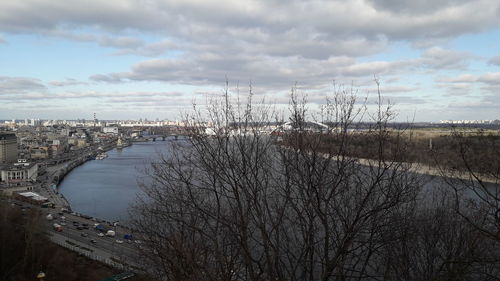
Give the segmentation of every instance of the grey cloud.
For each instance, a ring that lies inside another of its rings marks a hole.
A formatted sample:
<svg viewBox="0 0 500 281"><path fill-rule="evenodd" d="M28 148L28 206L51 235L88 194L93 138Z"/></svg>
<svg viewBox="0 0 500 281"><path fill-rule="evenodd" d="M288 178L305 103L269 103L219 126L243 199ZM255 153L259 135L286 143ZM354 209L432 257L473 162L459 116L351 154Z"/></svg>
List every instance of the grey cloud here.
<svg viewBox="0 0 500 281"><path fill-rule="evenodd" d="M498 25L500 21L498 14L500 3L494 0L464 1L432 1L432 5L426 6L417 1L290 1L285 4L280 1L228 1L224 2L217 0L195 1L152 1L144 2L135 0L107 1L90 0L86 1L26 0L21 3L16 0L5 0L0 2L0 29L11 32L40 32L61 29L70 30L74 27L88 27L104 31L125 33L129 30L141 30L183 41L193 45L207 44L211 46L219 46L222 54L228 45L237 44L240 50L260 50L260 55L269 55L302 56L308 58L326 58L330 56L349 55L354 56L370 54L378 51L386 45L387 40L400 39L413 41L422 39L443 38L484 30ZM128 46L134 48L140 47L140 40L121 40L110 42L104 44L120 47ZM433 7L432 12L425 7ZM269 50L260 46L270 46Z"/></svg>
<svg viewBox="0 0 500 281"><path fill-rule="evenodd" d="M122 99L149 100L161 99L176 98L183 96L183 94L179 92L106 92L89 91L85 92L71 92L53 93L49 92L37 93L12 94L0 95L0 100L51 100L55 99L59 100L66 99L74 99L97 98L112 98L118 100Z"/></svg>
<svg viewBox="0 0 500 281"><path fill-rule="evenodd" d="M351 82L356 80L358 85L373 85L373 79L363 81L367 77L373 77L373 75L381 75L389 80L395 74L401 75L419 65L419 60L407 60L391 62L382 61L363 63L357 63L354 59L347 57L331 57L326 60L318 60L299 57L269 57L242 55L227 55L223 56L216 53L199 53L186 55L177 58L167 59L154 59L142 61L133 65L129 72L102 74L95 75L90 78L95 81L111 82L136 81L160 81L183 84L196 85L207 85L218 86L223 85L226 75L230 81L246 84L251 81L265 92L275 92L279 90L287 89L296 82L309 89L320 89L331 86L331 81L335 80ZM393 90L408 91L413 90L410 88Z"/></svg>
<svg viewBox="0 0 500 281"><path fill-rule="evenodd" d="M392 62L382 61L378 61L362 63L354 64L347 66L342 69L342 73L347 76L353 76L357 77L359 76L376 75L380 75L391 74L399 72L404 69L412 67L416 65L416 61L412 60L405 60L403 61L396 61Z"/></svg>
<svg viewBox="0 0 500 281"><path fill-rule="evenodd" d="M174 83L197 85L223 85L226 75L232 81L240 81L243 85L251 81L256 85L261 85L269 89L288 87L298 81L306 86L313 85L319 86L339 75L338 68L353 62L353 60L345 57L331 58L325 61L317 61L297 57L291 58L273 58L241 55L237 56L223 56L211 53L207 53L189 56L184 56L174 59L153 59L140 62L132 66L130 72L124 73L113 73L106 75L95 75L92 79L103 81L109 80L114 81L164 81Z"/></svg>
<svg viewBox="0 0 500 281"><path fill-rule="evenodd" d="M480 90L491 92L497 94L500 92L500 72L491 72L489 73L484 73L479 75L465 74L455 77L440 77L434 80L438 83L437 86L443 88L447 88L450 95L463 95L470 94L474 84L481 85Z"/></svg>
<svg viewBox="0 0 500 281"><path fill-rule="evenodd" d="M488 85L481 87L481 90L493 94L491 97L496 100L500 103L499 92L500 94L500 84L496 85Z"/></svg>
<svg viewBox="0 0 500 281"><path fill-rule="evenodd" d="M21 77L14 77L0 76L0 95L5 94L18 94L25 93L29 91L45 91L46 89L45 85L41 81L37 79Z"/></svg>
<svg viewBox="0 0 500 281"><path fill-rule="evenodd" d="M68 78L63 81L50 81L49 84L56 87L74 86L77 85L85 85L88 83L84 82L69 78Z"/></svg>
<svg viewBox="0 0 500 281"><path fill-rule="evenodd" d="M7 44L7 41L5 40L1 37L0 38L0 44Z"/></svg>
<svg viewBox="0 0 500 281"><path fill-rule="evenodd" d="M492 85L500 85L500 72L495 72L497 73L485 73L479 76L477 80L477 81Z"/></svg>
<svg viewBox="0 0 500 281"><path fill-rule="evenodd" d="M447 84L437 84L436 86L439 88L443 88L447 91L446 95L450 97L463 96L470 95L472 92L473 88L473 84L469 83L463 83L453 82L455 83Z"/></svg>
<svg viewBox="0 0 500 281"><path fill-rule="evenodd" d="M98 41L101 46L107 46L117 48L134 49L144 45L143 41L139 39L128 37L114 37L104 36L106 37L101 37Z"/></svg>
<svg viewBox="0 0 500 281"><path fill-rule="evenodd" d="M353 58L346 56L329 57L321 59L293 56L286 57L280 56L264 56L256 54L230 52L225 54L214 51L208 51L199 46L196 53L189 52L177 57L166 59L153 59L142 61L132 65L129 72L92 75L91 80L105 82L116 83L126 81L163 81L172 83L196 85L223 85L226 75L233 81L240 81L245 82L249 80L269 89L286 88L298 81L305 86L320 88L326 86L325 82L335 79L352 80L360 81L367 77L375 75L390 79L395 75L402 75L406 73L431 67L435 69L451 69L464 67L466 60L472 56L468 53L454 51L436 47L428 49L424 52L421 58L396 61L377 61L357 63Z"/></svg>
<svg viewBox="0 0 500 281"><path fill-rule="evenodd" d="M468 100L461 102L453 102L449 104L449 108L471 111L476 114L481 114L487 117L483 119L490 119L493 117L498 116L498 109L500 106L500 99L496 96L484 96L480 98L472 98ZM481 118L476 118L479 119Z"/></svg>
<svg viewBox="0 0 500 281"><path fill-rule="evenodd" d="M419 90L419 88L418 87L404 86L387 86L381 85L380 88L380 92L384 94L400 93L404 93L413 92ZM367 90L370 92L376 92L377 90L377 88L368 88Z"/></svg>
<svg viewBox="0 0 500 281"><path fill-rule="evenodd" d="M446 49L439 47L433 47L424 51L421 59L422 63L430 67L438 69L461 69L465 68L466 64L466 60L473 57L473 55L467 52L455 51Z"/></svg>
<svg viewBox="0 0 500 281"><path fill-rule="evenodd" d="M498 56L495 56L491 58L489 58L491 59L487 62L492 65L500 66L500 55L496 55Z"/></svg>
<svg viewBox="0 0 500 281"><path fill-rule="evenodd" d="M165 39L160 41L149 44L145 44L132 48L119 50L115 55L127 55L131 54L136 55L151 57L159 56L168 51L176 51L183 47L187 47L188 46L183 46L170 40Z"/></svg>
<svg viewBox="0 0 500 281"><path fill-rule="evenodd" d="M57 29L41 32L46 35L65 38L77 41L86 42L95 42L101 46L106 47L110 47L120 49L130 50L134 50L140 48L146 44L140 39L128 36L118 36L98 35L91 33L82 33L72 32L56 28Z"/></svg>
<svg viewBox="0 0 500 281"><path fill-rule="evenodd" d="M122 79L119 74L111 74L105 75L101 74L97 74L89 77L89 79L94 81L97 82L117 83L121 83L122 81Z"/></svg>
<svg viewBox="0 0 500 281"><path fill-rule="evenodd" d="M407 96L383 96L382 98L391 104L409 104L413 105L418 104L425 104L429 102L429 101L422 98L419 98Z"/></svg>
<svg viewBox="0 0 500 281"><path fill-rule="evenodd" d="M438 10L449 7L458 6L462 5L468 2L468 0L420 0L416 1L412 0L367 0L374 4L374 7L396 13L414 14L418 14L431 13L436 10Z"/></svg>
<svg viewBox="0 0 500 281"><path fill-rule="evenodd" d="M437 82L456 83L462 83L473 82L477 81L477 77L475 75L467 74L462 74L462 75L455 77L439 77L434 80Z"/></svg>

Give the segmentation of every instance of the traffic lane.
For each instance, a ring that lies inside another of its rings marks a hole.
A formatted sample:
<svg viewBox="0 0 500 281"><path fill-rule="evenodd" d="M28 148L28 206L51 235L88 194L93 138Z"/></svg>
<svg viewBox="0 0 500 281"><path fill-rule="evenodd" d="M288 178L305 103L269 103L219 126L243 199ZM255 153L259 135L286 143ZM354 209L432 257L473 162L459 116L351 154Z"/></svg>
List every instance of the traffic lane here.
<svg viewBox="0 0 500 281"><path fill-rule="evenodd" d="M120 237L108 237L106 236L102 237L98 236L98 232L94 230L92 222L93 221L73 215L62 213L68 217L62 221L59 214L54 212L56 209L48 209L40 208L40 210L44 216L44 218L49 214L53 215L56 219L49 220L45 220L46 228L50 232L59 234L77 241L82 244L102 249L107 252L125 258L130 263L134 263L134 260L137 256L137 251L135 243L127 243L129 242L117 243L116 240ZM38 208L40 207L28 203L8 198L6 201L23 210L34 208ZM79 230L76 228L79 226L73 225L71 219L79 222L78 225L85 223L87 223L89 229ZM60 224L63 223L63 232L56 232L53 227L54 223ZM80 236L82 233L86 233L87 237ZM91 243L92 238L98 243Z"/></svg>
<svg viewBox="0 0 500 281"><path fill-rule="evenodd" d="M92 226L89 226L89 229L78 229L78 227L71 222L67 221L64 223L67 225L63 225L63 232L66 232L73 237L78 240L88 244L98 244L98 243L102 245L109 250L114 250L115 248L131 254L131 253L136 252L136 249L132 243L122 242L124 243L117 243L116 240L122 240L116 237L102 236L97 235L99 232L95 231ZM86 237L82 236L82 232L87 235ZM92 243L91 240L95 240L97 243ZM54 222L60 224L61 221L57 222Z"/></svg>
<svg viewBox="0 0 500 281"><path fill-rule="evenodd" d="M128 261L133 262L135 257L138 255L135 249L123 247L123 244L119 244L115 242L112 238L108 237L98 237L97 233L93 233L89 231L86 232L70 228L66 228L61 232L51 231L67 238L67 239L71 239L85 246L88 246L96 248L108 253L112 256L121 257ZM85 233L89 236L85 237L81 236L81 233ZM91 240L95 240L97 242L92 244Z"/></svg>
<svg viewBox="0 0 500 281"><path fill-rule="evenodd" d="M115 226L109 224L109 222L97 219L87 219L77 215L69 214L63 214L66 218L66 220L70 220L71 222L75 221L79 223L81 225L85 223L89 225L90 228L94 228L95 223L96 224L100 224L104 226L107 230L111 230L115 231L117 239L123 240L125 235L128 234L128 235L133 234L131 230L125 227L119 225Z"/></svg>
<svg viewBox="0 0 500 281"><path fill-rule="evenodd" d="M97 222L93 220L84 218L77 215L74 215L60 212L53 215L56 222L62 222L60 219L62 213L65 218L65 221L66 227L72 228L78 230L78 227L86 227L91 232L97 232L95 229L95 225ZM115 235L114 239L123 241L124 245L129 248L134 249L136 245L133 245L141 242L138 240L139 236L133 236L132 241L125 239L125 235L131 235L131 230L127 229L120 226L111 226L105 223L98 223L103 225L107 230L111 230L115 231Z"/></svg>

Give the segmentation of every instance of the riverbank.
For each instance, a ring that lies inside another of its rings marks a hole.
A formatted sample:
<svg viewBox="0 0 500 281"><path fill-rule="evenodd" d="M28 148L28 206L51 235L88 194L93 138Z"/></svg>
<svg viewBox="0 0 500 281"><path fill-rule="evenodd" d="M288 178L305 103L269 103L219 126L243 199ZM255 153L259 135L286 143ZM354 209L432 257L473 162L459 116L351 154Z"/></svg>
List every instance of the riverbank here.
<svg viewBox="0 0 500 281"><path fill-rule="evenodd" d="M91 147L89 151L85 151L74 158L59 164L53 165L46 168L46 172L47 174L40 183L40 191L41 195L46 197L54 204L56 208L62 208L71 210L71 206L63 194L59 193L58 187L65 177L67 175L74 169L83 164L91 160L101 151L109 151L115 148L114 142L113 142L100 147L101 149L97 147Z"/></svg>
<svg viewBox="0 0 500 281"><path fill-rule="evenodd" d="M62 193L67 198L71 205L73 211L95 217L102 218L109 221L114 221L118 220L124 223L129 220L129 207L135 203L138 196L142 194L140 183L144 182L147 184L150 180L145 171L152 161L159 161L159 154L169 155L172 147L168 141L145 142L135 143L131 146L123 149L119 149L108 152L108 157L103 160L97 161L91 161L69 173L59 185L58 192Z"/></svg>

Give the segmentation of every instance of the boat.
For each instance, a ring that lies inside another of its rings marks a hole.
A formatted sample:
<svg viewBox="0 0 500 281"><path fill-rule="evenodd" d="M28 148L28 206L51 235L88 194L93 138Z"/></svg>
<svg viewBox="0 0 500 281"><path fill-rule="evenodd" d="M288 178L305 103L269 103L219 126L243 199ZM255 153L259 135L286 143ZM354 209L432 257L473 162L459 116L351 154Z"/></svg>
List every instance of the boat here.
<svg viewBox="0 0 500 281"><path fill-rule="evenodd" d="M99 153L95 158L95 160L102 160L106 158L107 157L109 156L105 153Z"/></svg>

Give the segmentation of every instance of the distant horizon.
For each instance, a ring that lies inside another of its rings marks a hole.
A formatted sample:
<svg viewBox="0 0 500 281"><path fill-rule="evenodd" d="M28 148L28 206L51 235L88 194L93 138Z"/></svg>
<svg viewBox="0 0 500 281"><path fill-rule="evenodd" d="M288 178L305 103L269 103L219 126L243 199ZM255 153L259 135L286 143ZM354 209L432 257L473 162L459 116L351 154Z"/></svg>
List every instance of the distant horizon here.
<svg viewBox="0 0 500 281"><path fill-rule="evenodd" d="M459 122L454 124L460 124L460 122L470 122L468 124L500 125L500 118L496 119L474 119L450 120L442 119L444 120L426 121L414 121L410 122L400 121L388 121L389 124L453 124L446 122ZM24 118L22 119L0 119L0 126L6 122L10 122L15 121L15 123L20 125L24 125L25 120L29 121L36 120L41 122L46 121L53 121L60 122L64 121L69 122L77 122L85 120L85 123L93 123L93 119L82 118L72 119L52 119L30 118ZM145 118L143 119L98 119L98 122L105 122L109 123L116 122L123 122L127 121L138 122L167 122L165 121L174 122L183 122L187 120L181 119L153 119ZM366 124L377 123L372 121L358 121L354 123ZM494 123L481 123L479 122L496 122ZM472 123L477 122L479 123Z"/></svg>

